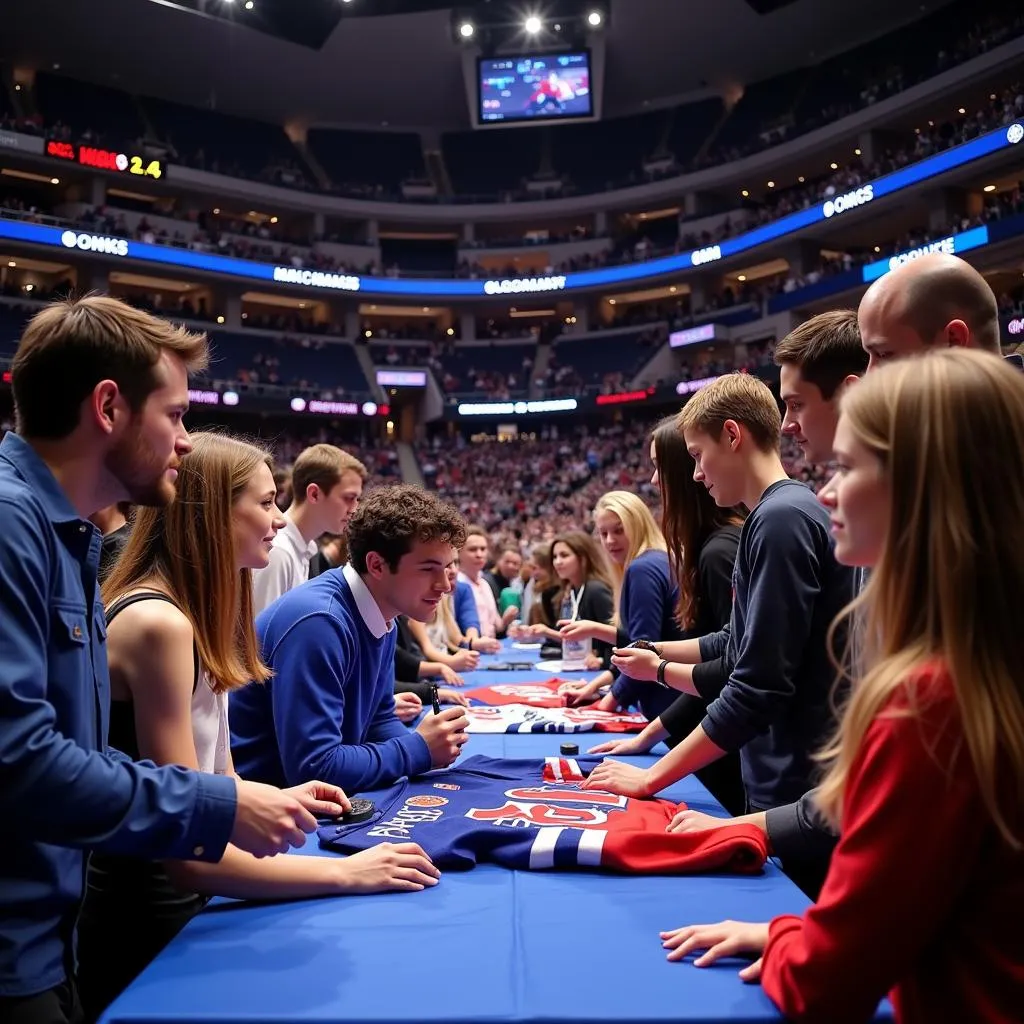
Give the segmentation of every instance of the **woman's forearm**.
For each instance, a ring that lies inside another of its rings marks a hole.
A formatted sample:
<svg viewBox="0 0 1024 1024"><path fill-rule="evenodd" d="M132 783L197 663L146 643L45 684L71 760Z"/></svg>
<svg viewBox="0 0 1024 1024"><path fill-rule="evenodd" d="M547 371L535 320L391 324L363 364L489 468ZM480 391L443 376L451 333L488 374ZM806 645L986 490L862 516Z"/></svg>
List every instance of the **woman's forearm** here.
<svg viewBox="0 0 1024 1024"><path fill-rule="evenodd" d="M672 662L690 665L701 664L702 658L699 643L699 638L679 641L668 641L657 644L663 659Z"/></svg>
<svg viewBox="0 0 1024 1024"><path fill-rule="evenodd" d="M341 894L344 890L344 872L338 869L345 862L332 858L293 856L279 856L271 858L257 858L233 846L228 846L219 863L168 861L166 867L171 878L179 887L210 896L220 896L239 899L298 899Z"/></svg>

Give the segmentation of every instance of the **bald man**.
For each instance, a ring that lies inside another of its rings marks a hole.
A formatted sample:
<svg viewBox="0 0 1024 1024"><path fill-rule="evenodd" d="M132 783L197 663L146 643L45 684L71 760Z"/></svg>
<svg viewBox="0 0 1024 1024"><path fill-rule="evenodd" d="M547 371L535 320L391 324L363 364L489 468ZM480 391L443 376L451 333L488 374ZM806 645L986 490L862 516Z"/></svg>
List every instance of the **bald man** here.
<svg viewBox="0 0 1024 1024"><path fill-rule="evenodd" d="M997 301L990 287L978 271L959 257L940 253L930 253L904 264L875 281L862 298L858 311L858 320L863 346L869 357L868 371L889 360L915 354L936 346L979 348L1000 354L1000 336Z"/></svg>

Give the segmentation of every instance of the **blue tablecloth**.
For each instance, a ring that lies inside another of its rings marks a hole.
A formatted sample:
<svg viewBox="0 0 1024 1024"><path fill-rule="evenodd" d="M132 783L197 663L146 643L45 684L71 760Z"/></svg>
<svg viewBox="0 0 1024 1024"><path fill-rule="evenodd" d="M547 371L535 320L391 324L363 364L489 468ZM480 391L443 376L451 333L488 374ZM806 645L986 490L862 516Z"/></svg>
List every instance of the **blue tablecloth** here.
<svg viewBox="0 0 1024 1024"><path fill-rule="evenodd" d="M106 1024L176 1024L182 1022L277 1024L299 1021L321 1024L407 1024L411 1021L478 1022L735 1022L743 1024L781 1019L762 989L739 982L737 961L705 969L666 961L658 935L661 929L730 918L761 922L781 913L802 911L808 901L771 862L762 876L629 877L597 874L512 872L489 864L444 876L439 886L421 893L255 905L218 900L197 917L106 1013ZM539 757L557 753L564 735L474 735L466 752L505 757ZM696 808L718 811L717 804L695 779L687 779L664 793ZM520 681L533 675L481 672L469 674L467 686ZM313 839L301 854L320 854Z"/></svg>

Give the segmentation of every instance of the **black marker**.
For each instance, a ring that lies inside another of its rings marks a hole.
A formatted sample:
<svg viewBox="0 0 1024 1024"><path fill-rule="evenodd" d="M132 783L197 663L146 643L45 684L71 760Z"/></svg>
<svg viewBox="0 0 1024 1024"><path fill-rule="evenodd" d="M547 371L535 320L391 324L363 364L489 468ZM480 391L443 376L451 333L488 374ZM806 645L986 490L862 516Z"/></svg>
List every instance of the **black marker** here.
<svg viewBox="0 0 1024 1024"><path fill-rule="evenodd" d="M431 696L434 714L438 716L441 712L441 709L437 683L431 685Z"/></svg>

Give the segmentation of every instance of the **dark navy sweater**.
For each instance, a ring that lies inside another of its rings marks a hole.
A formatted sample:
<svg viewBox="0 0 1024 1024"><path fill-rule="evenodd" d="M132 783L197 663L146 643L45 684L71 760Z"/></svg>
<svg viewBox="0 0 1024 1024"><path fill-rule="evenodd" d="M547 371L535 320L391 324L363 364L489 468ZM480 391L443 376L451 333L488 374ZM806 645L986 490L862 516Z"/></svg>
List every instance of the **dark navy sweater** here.
<svg viewBox="0 0 1024 1024"><path fill-rule="evenodd" d="M750 806L765 809L796 800L814 784L815 764L813 757L830 735L834 725L830 696L836 675L827 651L826 634L837 614L855 595L854 571L835 562L828 515L809 487L787 479L769 486L742 528L734 573L734 599L729 628L700 639L702 662L726 655L733 668L721 694L710 704L702 726L711 740L724 750L740 750L743 780Z"/></svg>

